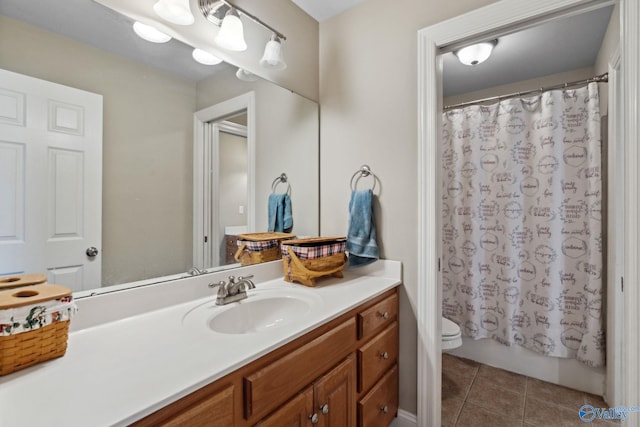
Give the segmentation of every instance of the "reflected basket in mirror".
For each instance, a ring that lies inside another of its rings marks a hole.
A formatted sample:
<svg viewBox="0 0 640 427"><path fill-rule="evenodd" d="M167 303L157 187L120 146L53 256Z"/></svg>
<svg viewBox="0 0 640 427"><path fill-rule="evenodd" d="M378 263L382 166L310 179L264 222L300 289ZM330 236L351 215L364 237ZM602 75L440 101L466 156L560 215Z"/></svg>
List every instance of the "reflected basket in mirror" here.
<svg viewBox="0 0 640 427"><path fill-rule="evenodd" d="M237 243L238 247L234 257L236 261L240 263L244 266L281 259L280 244L283 240L291 239L296 237L294 234L278 232L258 232L254 233L239 234Z"/></svg>
<svg viewBox="0 0 640 427"><path fill-rule="evenodd" d="M47 282L47 277L43 274L27 274L23 275L8 276L0 277L0 290L9 289L25 286L40 284Z"/></svg>
<svg viewBox="0 0 640 427"><path fill-rule="evenodd" d="M318 237L312 238L282 241L281 248L283 258L284 280L290 282L296 282L310 287L315 286L317 279L330 276L343 278L342 272L347 260L345 253L346 247L346 237Z"/></svg>
<svg viewBox="0 0 640 427"><path fill-rule="evenodd" d="M63 356L66 352L70 320L77 308L73 299L71 290L62 286L50 284L41 284L0 291L0 376L8 374L51 359Z"/></svg>

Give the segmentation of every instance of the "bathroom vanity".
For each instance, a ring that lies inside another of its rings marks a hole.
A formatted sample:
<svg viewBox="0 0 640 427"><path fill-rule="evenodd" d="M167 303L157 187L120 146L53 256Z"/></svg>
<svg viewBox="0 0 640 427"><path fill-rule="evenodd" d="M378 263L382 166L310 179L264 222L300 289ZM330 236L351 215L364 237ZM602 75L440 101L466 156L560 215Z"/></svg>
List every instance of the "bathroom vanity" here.
<svg viewBox="0 0 640 427"><path fill-rule="evenodd" d="M148 426L168 425L247 426L317 425L336 426L389 426L398 409L398 287L400 283L401 266L399 262L381 260L364 268L345 271L345 277L322 280L315 289L285 282L281 278L281 261L205 275L152 286L78 300L80 311L72 331L66 356L0 378L0 425L125 425ZM254 274L257 289L248 291L248 299L223 306L215 306L215 293L207 285L232 275Z"/></svg>

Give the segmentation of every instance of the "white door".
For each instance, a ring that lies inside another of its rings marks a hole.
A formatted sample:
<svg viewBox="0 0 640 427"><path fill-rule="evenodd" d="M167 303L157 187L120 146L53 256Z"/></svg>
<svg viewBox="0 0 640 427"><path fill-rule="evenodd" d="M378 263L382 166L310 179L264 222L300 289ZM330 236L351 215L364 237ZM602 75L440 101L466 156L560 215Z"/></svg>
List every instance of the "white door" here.
<svg viewBox="0 0 640 427"><path fill-rule="evenodd" d="M101 208L102 154L102 96L0 69L0 276L28 273L45 273L50 283L57 283L71 288L75 291L99 287L101 283Z"/></svg>

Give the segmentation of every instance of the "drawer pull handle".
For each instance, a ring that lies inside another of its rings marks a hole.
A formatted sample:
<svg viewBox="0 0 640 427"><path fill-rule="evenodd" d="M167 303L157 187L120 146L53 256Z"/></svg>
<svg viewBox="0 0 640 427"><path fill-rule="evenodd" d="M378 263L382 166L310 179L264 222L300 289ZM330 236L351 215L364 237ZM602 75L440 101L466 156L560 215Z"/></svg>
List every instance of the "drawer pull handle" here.
<svg viewBox="0 0 640 427"><path fill-rule="evenodd" d="M390 357L389 356L388 352L384 351L386 352L381 352L379 356L381 356L379 357L386 360Z"/></svg>
<svg viewBox="0 0 640 427"><path fill-rule="evenodd" d="M387 414L388 412L388 407L389 406L385 405L381 407L380 410L382 413Z"/></svg>
<svg viewBox="0 0 640 427"><path fill-rule="evenodd" d="M323 404L325 405L321 405L319 408L322 412L322 414L326 414L325 415L329 413L329 405L327 404Z"/></svg>
<svg viewBox="0 0 640 427"><path fill-rule="evenodd" d="M319 420L318 414L316 413L313 414L308 416L312 424L317 424Z"/></svg>
<svg viewBox="0 0 640 427"><path fill-rule="evenodd" d="M388 319L389 317L389 313L385 311L386 312L383 312L379 313L379 316L384 319Z"/></svg>

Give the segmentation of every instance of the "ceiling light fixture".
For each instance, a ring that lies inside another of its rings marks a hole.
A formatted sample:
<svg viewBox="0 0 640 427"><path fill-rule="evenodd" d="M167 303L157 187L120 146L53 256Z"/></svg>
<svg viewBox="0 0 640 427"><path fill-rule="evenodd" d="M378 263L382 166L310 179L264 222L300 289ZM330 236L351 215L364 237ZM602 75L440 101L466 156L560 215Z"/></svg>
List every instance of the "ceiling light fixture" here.
<svg viewBox="0 0 640 427"><path fill-rule="evenodd" d="M272 69L281 70L286 69L287 65L284 60L282 50L281 42L278 36L274 33L266 44L263 56L259 63L263 67L268 69Z"/></svg>
<svg viewBox="0 0 640 427"><path fill-rule="evenodd" d="M498 40L494 40L490 41L484 42L464 47L453 52L458 58L461 63L465 65L474 66L486 61L490 56L494 47L496 46Z"/></svg>
<svg viewBox="0 0 640 427"><path fill-rule="evenodd" d="M158 30L151 26L144 24L140 22L136 21L133 25L133 29L136 34L140 37L147 41L155 43L165 43L172 39L170 36Z"/></svg>
<svg viewBox="0 0 640 427"><path fill-rule="evenodd" d="M234 8L230 8L227 12L223 20L218 34L214 40L216 44L225 49L233 51L243 51L247 49L247 45L244 39L243 26L238 13Z"/></svg>
<svg viewBox="0 0 640 427"><path fill-rule="evenodd" d="M153 7L154 11L162 18L167 21L179 25L190 25L194 23L195 19L190 10L189 4L189 0L158 0Z"/></svg>
<svg viewBox="0 0 640 427"><path fill-rule="evenodd" d="M222 62L222 60L216 56L208 52L198 48L195 48L192 53L193 59L200 63L204 65L216 65Z"/></svg>

